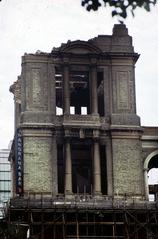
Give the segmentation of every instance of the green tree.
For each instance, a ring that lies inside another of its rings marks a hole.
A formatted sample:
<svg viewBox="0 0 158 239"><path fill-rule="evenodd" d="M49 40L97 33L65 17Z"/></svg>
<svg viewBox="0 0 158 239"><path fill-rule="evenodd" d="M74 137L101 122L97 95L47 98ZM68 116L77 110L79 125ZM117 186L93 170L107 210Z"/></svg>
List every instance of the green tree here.
<svg viewBox="0 0 158 239"><path fill-rule="evenodd" d="M111 11L112 16L117 16L125 19L127 16L127 11L129 8L131 12L134 17L134 10L138 7L145 9L146 11L150 11L152 5L156 5L156 4L158 1L156 0L82 0L81 2L82 6L87 7L85 8L89 11L93 10L96 11L102 6L106 6L104 7L110 6L112 10Z"/></svg>

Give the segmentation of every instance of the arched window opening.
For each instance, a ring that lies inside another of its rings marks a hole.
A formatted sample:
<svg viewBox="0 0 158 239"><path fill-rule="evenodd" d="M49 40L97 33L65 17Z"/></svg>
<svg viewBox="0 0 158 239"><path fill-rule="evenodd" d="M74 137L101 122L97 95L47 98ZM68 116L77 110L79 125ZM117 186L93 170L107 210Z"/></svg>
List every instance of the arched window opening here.
<svg viewBox="0 0 158 239"><path fill-rule="evenodd" d="M149 201L153 201L158 200L158 154L154 156L150 159L150 160L148 164L148 179L149 195Z"/></svg>

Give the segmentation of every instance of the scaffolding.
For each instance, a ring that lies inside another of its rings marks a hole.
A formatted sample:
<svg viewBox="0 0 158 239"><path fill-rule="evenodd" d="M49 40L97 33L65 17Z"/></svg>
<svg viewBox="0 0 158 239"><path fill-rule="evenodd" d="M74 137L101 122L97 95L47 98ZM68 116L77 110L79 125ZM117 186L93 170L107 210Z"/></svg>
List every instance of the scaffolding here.
<svg viewBox="0 0 158 239"><path fill-rule="evenodd" d="M96 200L94 197L86 196L76 196L75 199L66 199L60 196L55 198L51 197L46 197L41 194L41 196L37 195L26 198L15 198L10 201L10 205L8 209L7 218L8 224L23 226L29 230L29 239L98 239L111 239L154 239L158 238L158 208L156 202L151 203L146 201L138 202L136 200L128 201L127 197L119 200L115 200L109 197Z"/></svg>

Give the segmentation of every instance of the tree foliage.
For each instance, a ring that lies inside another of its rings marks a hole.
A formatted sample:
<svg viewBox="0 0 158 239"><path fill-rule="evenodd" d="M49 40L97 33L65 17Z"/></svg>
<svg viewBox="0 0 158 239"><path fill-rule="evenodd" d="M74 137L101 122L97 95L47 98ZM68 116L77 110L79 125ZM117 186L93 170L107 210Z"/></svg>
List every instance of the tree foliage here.
<svg viewBox="0 0 158 239"><path fill-rule="evenodd" d="M96 11L102 6L106 6L105 7L109 6L112 8L111 12L112 16L117 16L125 19L127 16L127 11L129 8L131 12L134 17L134 10L138 7L145 9L146 11L150 11L152 5L155 5L158 1L156 0L82 0L81 2L82 6L87 7L85 8L89 11L93 10Z"/></svg>

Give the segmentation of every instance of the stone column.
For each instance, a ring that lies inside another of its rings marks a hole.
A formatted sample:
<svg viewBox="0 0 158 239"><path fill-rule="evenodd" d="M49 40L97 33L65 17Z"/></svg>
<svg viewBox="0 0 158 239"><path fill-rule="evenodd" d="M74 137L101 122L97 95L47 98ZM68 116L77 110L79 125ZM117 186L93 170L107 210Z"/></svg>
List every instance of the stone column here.
<svg viewBox="0 0 158 239"><path fill-rule="evenodd" d="M64 114L70 114L70 91L69 87L70 89L69 84L69 65L67 64L66 63L63 67L63 100L64 108L63 110Z"/></svg>
<svg viewBox="0 0 158 239"><path fill-rule="evenodd" d="M97 88L97 69L96 65L91 65L90 70L91 80L90 78L91 84L91 114L97 115L98 113L98 103Z"/></svg>
<svg viewBox="0 0 158 239"><path fill-rule="evenodd" d="M65 146L65 195L70 194L72 194L72 169L71 154L71 148L70 143L68 139L66 139Z"/></svg>
<svg viewBox="0 0 158 239"><path fill-rule="evenodd" d="M96 140L95 139L93 146L93 191L95 195L100 195L101 193L101 175L100 160L100 153L99 142Z"/></svg>

